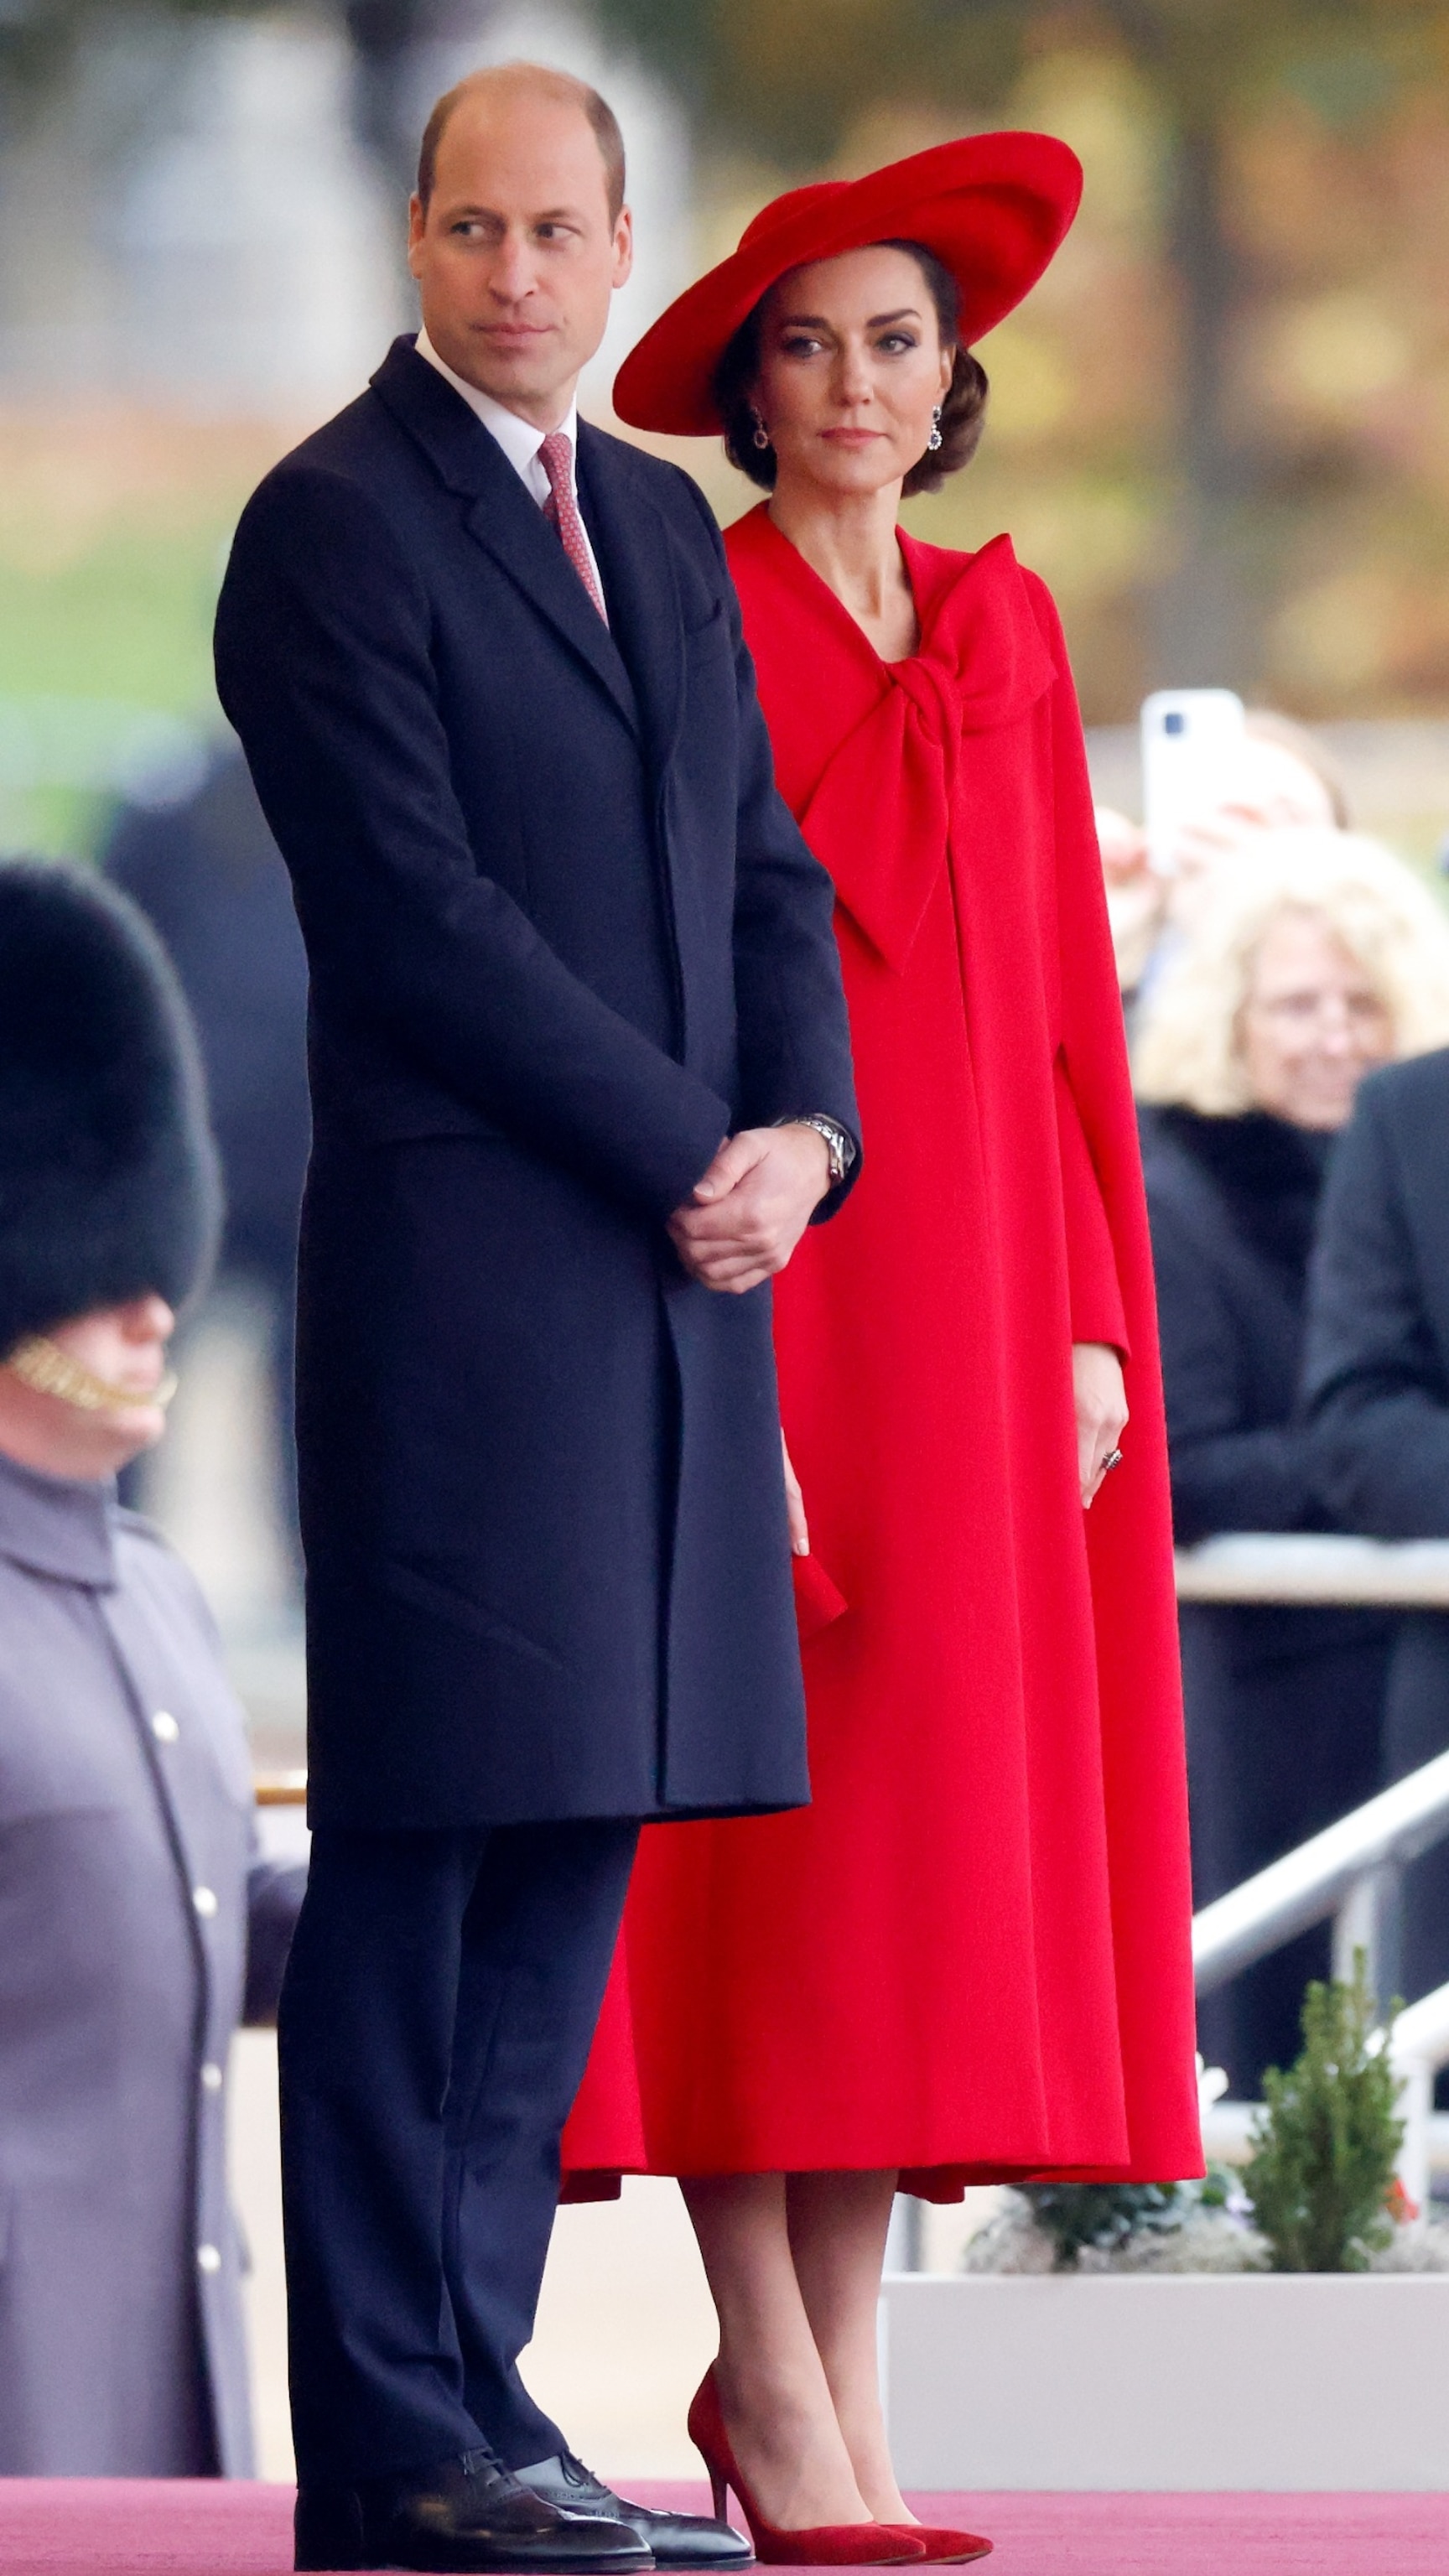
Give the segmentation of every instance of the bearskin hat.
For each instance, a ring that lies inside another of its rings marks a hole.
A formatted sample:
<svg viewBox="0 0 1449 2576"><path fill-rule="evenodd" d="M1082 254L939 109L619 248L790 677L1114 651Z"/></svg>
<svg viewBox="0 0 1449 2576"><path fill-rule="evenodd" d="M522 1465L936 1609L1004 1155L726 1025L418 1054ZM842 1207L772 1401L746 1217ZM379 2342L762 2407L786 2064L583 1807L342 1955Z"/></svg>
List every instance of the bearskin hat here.
<svg viewBox="0 0 1449 2576"><path fill-rule="evenodd" d="M154 934L136 907L87 871L64 863L21 859L0 864L0 1360L29 1333L154 1292L176 1307L199 1285L215 1252L221 1204L219 1175L193 1028L181 991Z"/></svg>

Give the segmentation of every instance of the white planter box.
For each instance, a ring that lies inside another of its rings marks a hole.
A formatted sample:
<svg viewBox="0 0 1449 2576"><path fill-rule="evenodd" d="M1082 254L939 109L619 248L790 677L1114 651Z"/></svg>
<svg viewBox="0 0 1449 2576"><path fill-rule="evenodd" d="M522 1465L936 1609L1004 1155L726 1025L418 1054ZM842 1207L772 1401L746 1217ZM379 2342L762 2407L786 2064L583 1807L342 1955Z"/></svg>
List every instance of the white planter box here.
<svg viewBox="0 0 1449 2576"><path fill-rule="evenodd" d="M1449 2489L1449 2275L1062 2277L887 2275L880 2324L890 2438L902 2485L928 2490L1436 2491Z"/></svg>

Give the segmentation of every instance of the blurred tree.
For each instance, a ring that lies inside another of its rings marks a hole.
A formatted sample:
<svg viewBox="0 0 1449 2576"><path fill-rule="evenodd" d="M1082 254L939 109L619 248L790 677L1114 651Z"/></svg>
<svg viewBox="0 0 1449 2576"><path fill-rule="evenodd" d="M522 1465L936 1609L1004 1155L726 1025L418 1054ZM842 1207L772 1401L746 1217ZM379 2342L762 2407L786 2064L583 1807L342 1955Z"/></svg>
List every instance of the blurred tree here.
<svg viewBox="0 0 1449 2576"><path fill-rule="evenodd" d="M397 76L410 50L430 37L457 31L476 32L481 12L476 0L339 0L338 10L359 65L359 129L364 139L391 168L398 156ZM0 113L22 109L26 95L62 73L75 46L90 32L117 17L116 0L0 0ZM256 15L275 8L276 0L154 0L152 4L177 19Z"/></svg>
<svg viewBox="0 0 1449 2576"><path fill-rule="evenodd" d="M398 76L411 50L432 37L459 32L475 35L483 12L477 0L338 0L338 9L359 67L358 132L395 176L401 150ZM118 16L116 0L0 0L0 116L22 111L26 96L62 74L74 47L88 34ZM181 20L254 15L275 9L276 0L152 0L152 5Z"/></svg>
<svg viewBox="0 0 1449 2576"><path fill-rule="evenodd" d="M416 112L408 70L410 57L428 41L458 35L475 38L488 13L488 0L331 0L353 51L357 70L354 119L358 139L378 160L388 181L410 187L416 164ZM93 31L117 18L116 0L0 0L0 139L48 85L63 78L76 47ZM152 6L181 21L259 15L275 9L277 0L152 0Z"/></svg>
<svg viewBox="0 0 1449 2576"><path fill-rule="evenodd" d="M389 180L411 190L417 163L417 105L408 71L421 46L455 37L476 41L491 11L486 0L343 0L342 15L357 61L358 77L356 121L359 138L376 156Z"/></svg>
<svg viewBox="0 0 1449 2576"><path fill-rule="evenodd" d="M1143 375L1141 293L1159 310L1158 264L1129 312L1108 292L1086 297L1069 363L1080 391L1082 330L1096 334L1135 414L1130 440L1117 428L1109 470L1135 479L1142 514L1152 517L1151 567L1118 592L1156 679L1261 681L1282 641L1285 604L1319 586L1301 619L1338 638L1325 661L1317 642L1303 664L1305 705L1321 690L1338 706L1389 664L1345 650L1347 627L1364 628L1364 602L1400 634L1397 684L1422 703L1449 667L1449 616L1435 607L1449 555L1449 480L1431 460L1445 453L1432 343L1444 325L1424 259L1396 288L1420 352L1416 388L1373 423L1347 399L1369 364L1343 315L1315 321L1304 300L1309 262L1274 273L1263 203L1284 184L1261 167L1294 103L1328 141L1307 184L1305 147L1295 185L1334 188L1392 132L1406 133L1417 100L1449 99L1449 0L579 0L621 43L653 60L691 104L703 131L790 174L839 165L882 109L922 112L926 134L1010 117L1052 62L1111 63L1132 83L1164 181L1149 262L1165 260L1176 331L1176 359L1164 365L1159 338ZM356 56L356 128L395 186L410 180L419 98L410 71L433 41L476 34L489 0L328 0ZM0 0L0 143L90 32L115 19L125 0ZM1337 368L1339 392L1311 431L1247 380L1244 353L1275 295L1300 298L1318 377ZM1400 151L1397 221L1433 233L1438 204L1427 168L1449 134L1449 110ZM1405 324L1380 312L1384 251L1343 250L1343 209L1325 202L1321 231L1336 238L1312 282L1324 286L1332 257L1384 337ZM275 7L277 0L148 0L180 22ZM1112 705L1130 696L1130 648L1104 650L1098 627L1096 663ZM1068 512L1075 500L1045 448L1033 463Z"/></svg>
<svg viewBox="0 0 1449 2576"><path fill-rule="evenodd" d="M361 140L380 162L389 179L411 185L415 167L416 137L411 134L412 119L403 103L409 86L403 76L412 50L432 32L439 14L438 0L345 0L342 14L357 62L356 126Z"/></svg>
<svg viewBox="0 0 1449 2576"><path fill-rule="evenodd" d="M1160 680L1176 684L1257 678L1266 608L1304 483L1297 464L1290 495L1274 448L1234 413L1230 343L1248 290L1231 197L1232 148L1236 132L1277 93L1297 90L1339 122L1380 115L1398 91L1443 80L1449 68L1449 9L1444 0L598 0L602 21L665 68L692 101L705 129L799 172L829 163L860 118L886 101L927 105L970 126L1002 111L1023 74L1046 50L1111 51L1128 59L1160 122L1170 174L1163 246L1175 277L1180 336L1175 411L1176 546L1156 588L1153 662Z"/></svg>
<svg viewBox="0 0 1449 2576"><path fill-rule="evenodd" d="M27 91L62 71L72 48L88 31L116 18L115 0L0 0L0 106L13 113ZM266 5L266 0L161 0L173 15L199 17L250 13Z"/></svg>

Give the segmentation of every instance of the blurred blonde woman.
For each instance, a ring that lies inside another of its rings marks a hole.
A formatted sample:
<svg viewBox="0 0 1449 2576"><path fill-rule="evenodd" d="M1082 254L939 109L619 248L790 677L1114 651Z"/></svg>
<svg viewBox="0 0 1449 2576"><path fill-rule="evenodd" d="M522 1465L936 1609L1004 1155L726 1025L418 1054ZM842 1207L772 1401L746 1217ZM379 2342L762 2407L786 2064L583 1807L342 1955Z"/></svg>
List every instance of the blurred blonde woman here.
<svg viewBox="0 0 1449 2576"><path fill-rule="evenodd" d="M1174 1521L1183 1544L1229 1529L1310 1530L1330 1527L1315 1434L1296 1419L1310 1242L1329 1157L1367 1070L1449 1042L1449 921L1429 889L1389 851L1358 835L1315 826L1256 835L1251 851L1222 861L1184 944L1151 996L1134 1053L1162 1328ZM1184 1606L1182 1619L1197 1904L1206 1903L1371 1794L1379 1783L1379 1724L1391 1622L1360 1610ZM1302 1984L1327 1968L1327 1936L1314 1932L1262 1963L1202 2008L1203 2051L1228 2069L1234 2094L1256 2096L1264 2066L1295 2055Z"/></svg>
<svg viewBox="0 0 1449 2576"><path fill-rule="evenodd" d="M1152 988L1178 950L1219 863L1259 847L1263 833L1308 825L1347 831L1352 821L1344 778L1321 742L1310 731L1271 709L1248 709L1241 742L1217 776L1212 801L1184 820L1165 871L1159 873L1150 862L1145 830L1111 807L1097 807L1096 818L1120 988L1138 1018Z"/></svg>

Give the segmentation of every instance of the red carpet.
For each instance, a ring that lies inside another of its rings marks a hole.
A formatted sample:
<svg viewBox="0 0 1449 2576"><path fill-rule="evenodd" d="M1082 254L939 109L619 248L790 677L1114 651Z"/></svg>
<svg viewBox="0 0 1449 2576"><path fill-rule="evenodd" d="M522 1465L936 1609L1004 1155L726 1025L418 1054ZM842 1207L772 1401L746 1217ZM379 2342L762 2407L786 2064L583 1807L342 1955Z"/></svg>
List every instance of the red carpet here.
<svg viewBox="0 0 1449 2576"><path fill-rule="evenodd" d="M1160 2496L933 2496L912 2499L925 2519L962 2522L994 2537L999 2576L1449 2576L1449 2496ZM0 2569L4 2576L282 2576L291 2566L289 2489L214 2482L0 2481ZM702 2509L704 2489L639 2483L640 2499Z"/></svg>

